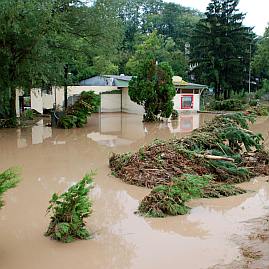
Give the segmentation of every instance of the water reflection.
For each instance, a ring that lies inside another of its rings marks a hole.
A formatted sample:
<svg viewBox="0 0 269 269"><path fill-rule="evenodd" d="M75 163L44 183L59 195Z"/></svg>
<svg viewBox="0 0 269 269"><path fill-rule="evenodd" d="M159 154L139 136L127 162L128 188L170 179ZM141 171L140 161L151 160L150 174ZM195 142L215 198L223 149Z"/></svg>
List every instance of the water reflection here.
<svg viewBox="0 0 269 269"><path fill-rule="evenodd" d="M204 123L205 115L196 113L190 114L181 114L177 120L173 120L169 122L153 123L143 123L140 115L125 114L117 113L108 113L104 114L96 114L91 117L88 124L85 128L76 130L63 130L53 129L44 125L43 119L41 120L34 126L30 129L17 129L17 148L24 148L30 145L36 145L44 143L47 141L56 145L65 145L67 140L69 140L73 133L73 139L84 137L85 136L98 144L111 148L121 146L127 146L139 141L146 139L146 142L155 139L156 137L163 138L168 138L172 135L180 136L197 128ZM29 135L29 130L31 133L31 138Z"/></svg>

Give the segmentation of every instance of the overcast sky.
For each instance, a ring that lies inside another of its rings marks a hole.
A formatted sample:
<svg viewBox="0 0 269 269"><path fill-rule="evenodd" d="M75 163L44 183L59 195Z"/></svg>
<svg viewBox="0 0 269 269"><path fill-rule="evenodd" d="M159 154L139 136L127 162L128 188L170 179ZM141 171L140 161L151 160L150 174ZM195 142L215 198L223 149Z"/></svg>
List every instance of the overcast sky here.
<svg viewBox="0 0 269 269"><path fill-rule="evenodd" d="M246 18L244 22L245 25L255 27L254 30L258 35L263 35L266 26L269 21L269 0L240 0L239 8L241 12L247 13ZM200 10L204 12L205 11L207 6L210 1L208 0L165 0L168 2L173 2L178 3L184 6L187 6L195 8Z"/></svg>

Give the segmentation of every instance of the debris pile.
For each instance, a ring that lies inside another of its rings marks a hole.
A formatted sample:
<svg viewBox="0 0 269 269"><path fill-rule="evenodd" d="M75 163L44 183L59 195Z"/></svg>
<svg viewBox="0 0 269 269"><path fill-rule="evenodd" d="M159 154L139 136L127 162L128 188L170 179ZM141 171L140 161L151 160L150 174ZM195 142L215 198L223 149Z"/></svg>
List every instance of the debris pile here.
<svg viewBox="0 0 269 269"><path fill-rule="evenodd" d="M142 202L139 208L139 212L154 216L158 216L184 214L188 211L185 205L186 200L182 199L183 192L180 184L187 184L186 179L188 174L193 176L193 182L204 180L207 184L199 187L202 193L198 197L219 197L239 194L244 192L244 191L231 185L237 183L247 181L252 177L259 175L269 175L269 154L263 149L263 139L261 135L255 134L248 129L248 122L254 122L255 118L253 115L246 115L242 113L237 113L233 114L227 114L218 116L205 126L192 132L190 136L178 139L177 138L166 141L155 140L151 145L145 146L135 153L117 154L113 154L110 159L110 168L117 177L130 184L151 188L154 188L150 194ZM162 208L161 204L166 204L170 210ZM205 180L205 175L210 175L210 180ZM172 189L173 196L168 195ZM190 199L198 196L190 195ZM169 199L169 203L163 202ZM191 194L189 188L187 193Z"/></svg>

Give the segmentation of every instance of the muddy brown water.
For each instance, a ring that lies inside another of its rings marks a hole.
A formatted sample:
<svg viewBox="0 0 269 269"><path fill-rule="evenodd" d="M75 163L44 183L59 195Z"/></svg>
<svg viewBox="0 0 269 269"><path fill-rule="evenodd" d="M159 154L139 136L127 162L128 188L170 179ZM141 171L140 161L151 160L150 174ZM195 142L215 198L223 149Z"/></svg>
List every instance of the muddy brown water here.
<svg viewBox="0 0 269 269"><path fill-rule="evenodd" d="M52 269L56 268L105 269L156 269L170 268L199 269L209 268L218 264L224 265L240 258L240 249L233 239L233 235L245 234L245 222L251 219L264 216L269 210L269 185L263 177L242 185L252 191L240 196L208 200L204 199L191 201L192 210L189 215L159 219L147 219L134 214L140 201L150 190L128 185L110 175L108 164L108 158L111 152L123 152L137 150L141 145L150 143L154 138L166 139L175 136L180 137L198 127L213 115L182 115L179 120L171 123L151 124L142 124L140 115L120 114L95 114L89 121L85 128L70 130L52 129L44 126L42 120L35 126L23 129L0 130L0 171L16 165L22 168L22 180L18 187L9 191L5 196L6 205L0 212L0 269ZM95 187L91 194L94 212L87 222L88 229L93 232L93 239L88 241L79 241L69 244L61 244L43 236L50 219L45 213L50 198L53 192L63 192L90 170L96 170ZM263 134L268 146L269 118L259 118L252 129Z"/></svg>

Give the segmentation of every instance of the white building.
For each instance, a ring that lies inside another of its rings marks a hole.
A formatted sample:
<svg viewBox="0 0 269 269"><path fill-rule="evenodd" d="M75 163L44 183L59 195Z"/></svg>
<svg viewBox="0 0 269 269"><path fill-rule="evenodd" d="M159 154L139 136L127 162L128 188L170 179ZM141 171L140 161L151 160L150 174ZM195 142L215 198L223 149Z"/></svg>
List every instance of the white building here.
<svg viewBox="0 0 269 269"><path fill-rule="evenodd" d="M70 104L74 103L79 94L84 91L93 91L101 96L101 101L100 112L122 112L140 114L144 114L144 108L131 100L128 93L128 89L129 81L133 78L130 76L126 76L122 75L118 76L110 75L105 76L97 76L81 81L79 86L68 86L67 91L68 103ZM200 97L203 90L207 88L207 86L185 82L181 77L173 77L173 82L176 88L177 93L174 98L174 109L178 111L200 111ZM44 110L49 110L55 107L60 108L64 106L64 87L54 87L49 91L43 91L40 89L32 89L30 94L31 102L31 108L42 114L43 114ZM20 112L19 96L23 96L23 92L18 91L17 104L17 114L21 113Z"/></svg>

